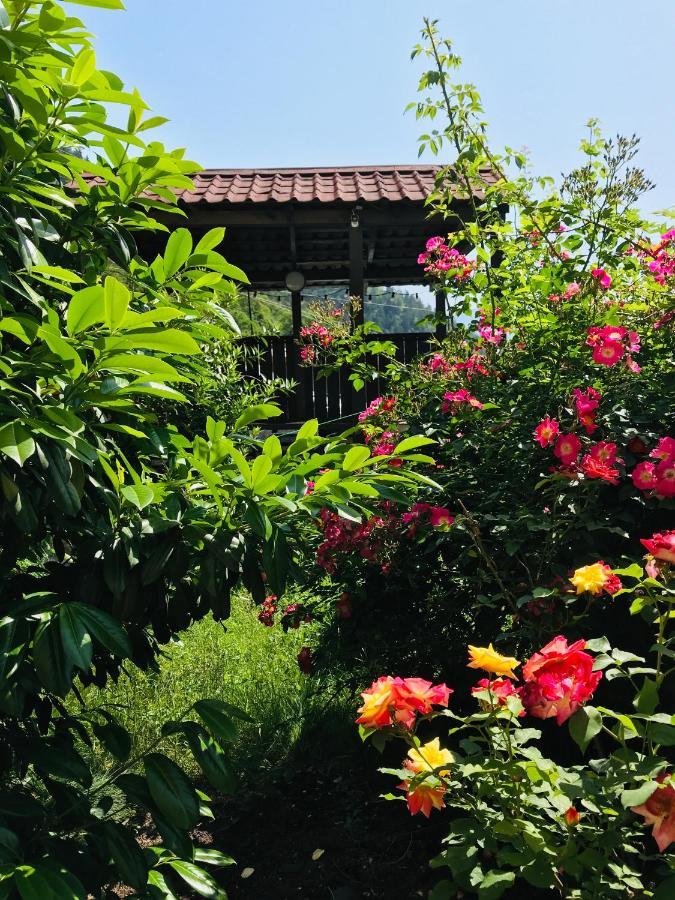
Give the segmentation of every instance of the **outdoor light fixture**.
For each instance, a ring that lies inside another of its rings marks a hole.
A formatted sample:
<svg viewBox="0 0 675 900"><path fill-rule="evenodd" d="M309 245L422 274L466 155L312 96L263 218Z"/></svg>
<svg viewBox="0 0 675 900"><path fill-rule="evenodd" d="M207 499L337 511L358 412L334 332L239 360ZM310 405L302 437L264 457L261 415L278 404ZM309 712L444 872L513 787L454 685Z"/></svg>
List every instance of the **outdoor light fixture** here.
<svg viewBox="0 0 675 900"><path fill-rule="evenodd" d="M360 223L360 216L361 206L357 205L352 209L351 216L351 227L355 228L359 227Z"/></svg>
<svg viewBox="0 0 675 900"><path fill-rule="evenodd" d="M305 285L305 278L302 272L295 270L288 273L285 278L285 283L286 287L290 292L295 293L301 291Z"/></svg>

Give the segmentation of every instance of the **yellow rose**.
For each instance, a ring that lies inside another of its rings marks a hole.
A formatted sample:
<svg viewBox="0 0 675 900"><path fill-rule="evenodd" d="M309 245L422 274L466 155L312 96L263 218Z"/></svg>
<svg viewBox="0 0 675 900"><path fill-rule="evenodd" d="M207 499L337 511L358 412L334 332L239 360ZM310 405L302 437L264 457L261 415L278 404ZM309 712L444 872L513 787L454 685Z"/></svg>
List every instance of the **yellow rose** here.
<svg viewBox="0 0 675 900"><path fill-rule="evenodd" d="M500 654L490 645L486 648L476 647L469 645L469 660L468 667L483 670L493 674L513 678L517 677L513 674L513 669L520 664L518 660L512 657L507 657Z"/></svg>
<svg viewBox="0 0 675 900"><path fill-rule="evenodd" d="M574 573L570 580L575 587L578 595L587 592L597 596L602 593L608 577L608 567L599 562L579 568Z"/></svg>
<svg viewBox="0 0 675 900"><path fill-rule="evenodd" d="M406 759L404 766L417 774L424 771L431 772L440 769L441 766L448 765L454 762L454 755L448 750L440 747L440 742L438 737L422 745L419 749L411 749L408 754L410 761ZM449 769L443 769L438 773L442 776L449 774Z"/></svg>

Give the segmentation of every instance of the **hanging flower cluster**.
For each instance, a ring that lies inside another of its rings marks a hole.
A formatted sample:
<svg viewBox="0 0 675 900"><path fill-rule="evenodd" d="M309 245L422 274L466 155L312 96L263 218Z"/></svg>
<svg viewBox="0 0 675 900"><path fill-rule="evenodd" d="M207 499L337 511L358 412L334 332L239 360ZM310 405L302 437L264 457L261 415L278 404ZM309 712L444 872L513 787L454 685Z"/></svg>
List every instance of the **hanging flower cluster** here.
<svg viewBox="0 0 675 900"><path fill-rule="evenodd" d="M633 358L633 354L640 352L640 338L637 332L629 330L622 326L605 325L588 327L586 345L593 348L592 357L595 362L611 368L624 358L626 366L631 372L640 373L640 368Z"/></svg>
<svg viewBox="0 0 675 900"><path fill-rule="evenodd" d="M639 463L634 468L631 476L634 484L639 490L646 492L652 492L660 498L666 498L675 497L675 439L668 437L663 437L659 441L657 446L649 454L655 462L646 460Z"/></svg>
<svg viewBox="0 0 675 900"><path fill-rule="evenodd" d="M451 278L458 282L467 281L477 265L455 249L450 247L440 235L427 239L424 252L418 255L418 264L423 265L426 273L438 278Z"/></svg>

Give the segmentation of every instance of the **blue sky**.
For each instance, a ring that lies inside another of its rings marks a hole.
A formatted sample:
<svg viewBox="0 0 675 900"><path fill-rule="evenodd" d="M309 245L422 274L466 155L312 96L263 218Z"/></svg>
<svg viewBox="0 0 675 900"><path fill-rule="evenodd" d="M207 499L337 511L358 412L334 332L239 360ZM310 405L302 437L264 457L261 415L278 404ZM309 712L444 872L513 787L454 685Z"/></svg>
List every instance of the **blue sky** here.
<svg viewBox="0 0 675 900"><path fill-rule="evenodd" d="M126 13L70 8L83 17L96 35L99 65L113 69L130 85L136 85L155 111L172 119L159 135L169 145L187 146L190 156L205 166L282 166L410 163L416 159L419 124L402 108L415 97L416 69L408 60L425 14L439 19L442 32L451 37L464 61L462 79L476 83L483 96L494 144L529 148L537 172L556 175L574 165L576 149L589 116L600 117L607 132L638 133L642 138L641 163L658 186L642 205L646 211L675 205L675 119L672 108L672 65L675 40L675 4L670 0L652 0L647 8L626 0L510 0L485 0L480 5L446 0L316 0L128 0Z"/></svg>

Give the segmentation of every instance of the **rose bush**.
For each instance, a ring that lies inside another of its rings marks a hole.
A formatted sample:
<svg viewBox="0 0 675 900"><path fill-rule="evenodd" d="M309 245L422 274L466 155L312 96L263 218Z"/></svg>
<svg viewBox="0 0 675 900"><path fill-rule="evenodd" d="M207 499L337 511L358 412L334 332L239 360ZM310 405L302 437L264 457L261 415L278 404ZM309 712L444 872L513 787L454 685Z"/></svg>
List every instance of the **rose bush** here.
<svg viewBox="0 0 675 900"><path fill-rule="evenodd" d="M635 206L651 184L635 163L636 139L605 139L593 121L582 144L583 162L560 183L532 176L525 156L510 150L498 155L488 146L480 99L474 87L451 79L461 61L429 21L414 55L432 62L421 78L416 114L431 123L421 147L452 152L454 161L440 171L430 205L458 227L421 248L419 264L445 294L450 333L427 358L405 365L383 361L388 393L362 413L354 438L386 452L410 432L436 441L416 508L395 511L375 556L346 545L324 594L349 598L349 616L336 616L326 639L331 652L364 659L363 676L380 676L365 696L358 724L380 748L391 735L406 741L412 754L394 774L411 811L426 814L449 805L447 847L433 864L451 871L433 893L434 898L461 896L497 897L512 887L514 898L548 889L568 898L670 896L673 890L673 703L671 622L675 460L675 274L672 230L644 220ZM412 708L395 685L409 680L380 675L385 670L429 677L439 697L454 691L448 710ZM456 663L469 636L471 669ZM438 724L449 718L451 744L438 737ZM480 666L489 676L472 685L466 675ZM422 510L443 509L440 529ZM642 566L635 561L641 544L649 552ZM377 696L377 721L367 714Z"/></svg>

